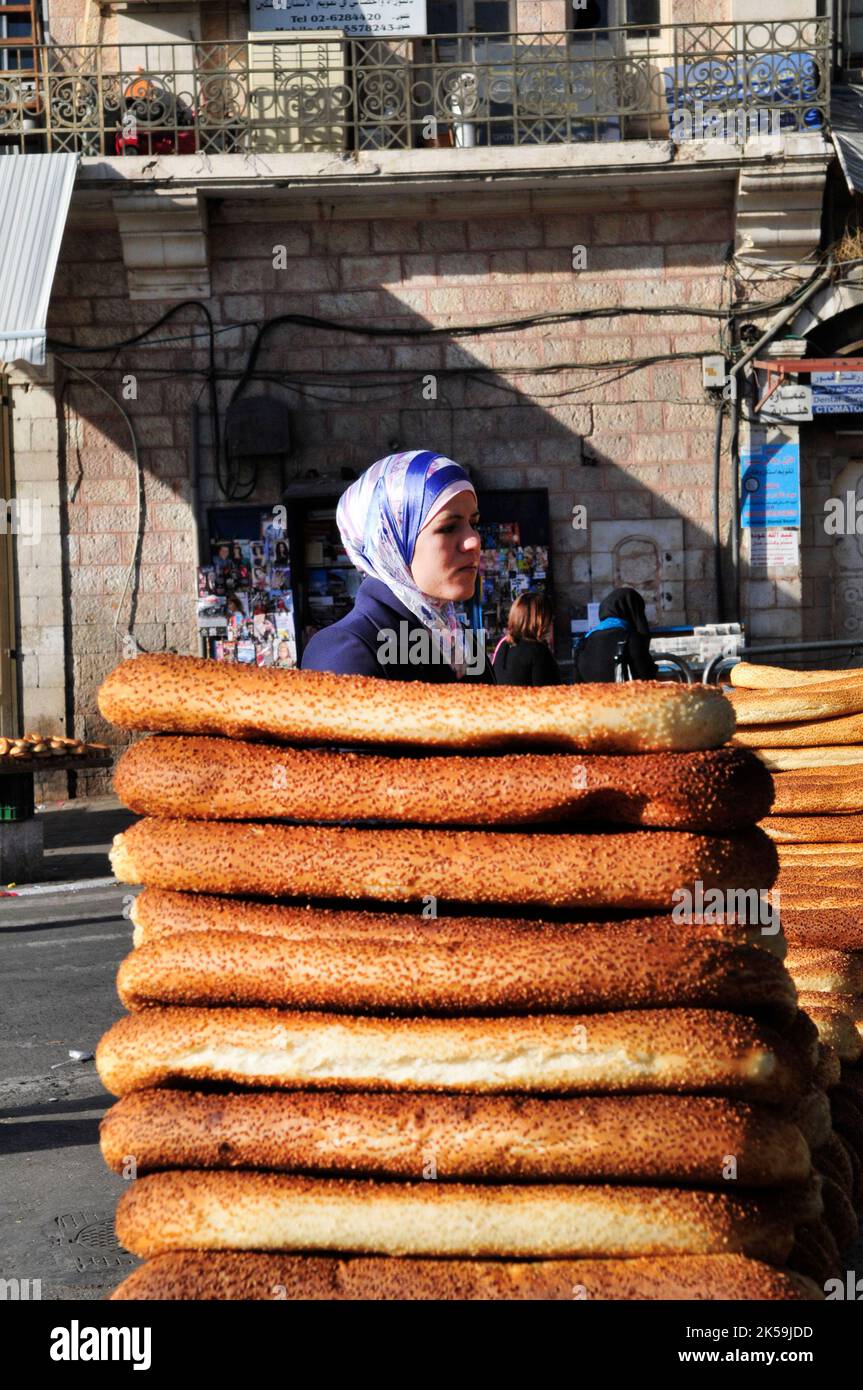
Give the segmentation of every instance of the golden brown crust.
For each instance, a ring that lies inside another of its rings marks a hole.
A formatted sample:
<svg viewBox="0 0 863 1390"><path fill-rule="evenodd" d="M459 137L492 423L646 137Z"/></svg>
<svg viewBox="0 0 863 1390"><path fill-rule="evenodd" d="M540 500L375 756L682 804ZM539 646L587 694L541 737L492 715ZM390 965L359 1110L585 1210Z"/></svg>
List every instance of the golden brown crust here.
<svg viewBox="0 0 863 1390"><path fill-rule="evenodd" d="M389 1183L291 1176L243 1171L170 1171L139 1178L119 1199L116 1218L117 1238L126 1249L143 1257L180 1249L249 1249L464 1256L545 1257L740 1253L782 1265L793 1247L793 1219L784 1193L744 1198L728 1192L598 1185L471 1185L430 1181Z"/></svg>
<svg viewBox="0 0 863 1390"><path fill-rule="evenodd" d="M799 991L857 994L863 993L863 953L829 948L801 947L796 945L788 950L785 964Z"/></svg>
<svg viewBox="0 0 863 1390"><path fill-rule="evenodd" d="M736 688L728 693L728 698L734 709L738 727L759 724L772 725L831 719L835 717L853 715L863 711L863 681L830 681L787 689L777 688L763 690Z"/></svg>
<svg viewBox="0 0 863 1390"><path fill-rule="evenodd" d="M843 877L853 879L863 867L863 843L857 841L845 843L816 843L778 844L776 847L781 870L790 869L805 872L811 870L834 869L839 871L833 875L833 881L840 881Z"/></svg>
<svg viewBox="0 0 863 1390"><path fill-rule="evenodd" d="M788 844L821 843L860 843L863 839L863 814L768 816L760 821L762 829L775 841Z"/></svg>
<svg viewBox="0 0 863 1390"><path fill-rule="evenodd" d="M459 945L478 936L505 941L522 932L531 935L542 929L550 943L590 928L592 933L605 928L606 923L575 920L557 922L506 916L457 915L429 918L413 913L302 906L201 893L186 893L149 887L134 897L129 914L135 928L133 940L135 947L158 941L171 934L219 931L278 937L292 941L308 941L328 937L344 941L379 938L413 947L423 943ZM628 918L615 923L616 928L675 930L688 939L756 946L783 960L787 946L782 931L767 935L759 925L736 922L676 923L667 914Z"/></svg>
<svg viewBox="0 0 863 1390"><path fill-rule="evenodd" d="M783 893L781 908L782 929L789 946L813 948L819 947L834 948L845 951L863 951L863 911L860 907L845 909L823 909L799 907L787 904Z"/></svg>
<svg viewBox="0 0 863 1390"><path fill-rule="evenodd" d="M472 749L545 745L596 752L683 751L722 746L734 730L733 710L719 689L652 682L530 688L464 683L383 682L380 678L233 665L209 659L160 653L143 655L123 662L108 676L98 691L99 710L106 720L124 729L319 743L393 744Z"/></svg>
<svg viewBox="0 0 863 1390"><path fill-rule="evenodd" d="M840 884L834 888L824 887L806 891L801 884L787 884L782 885L782 902L800 911L835 912L843 912L854 909L859 903L859 885ZM835 944L840 945L839 937Z"/></svg>
<svg viewBox="0 0 863 1390"><path fill-rule="evenodd" d="M783 864L777 885L782 891L782 901L795 908L839 908L855 901L855 891L863 882L862 869L856 866L824 865L815 860L807 865L798 862L793 865Z"/></svg>
<svg viewBox="0 0 863 1390"><path fill-rule="evenodd" d="M598 835L406 829L373 830L323 826L181 821L145 818L115 837L110 862L119 881L187 891L277 897L367 898L397 902L420 901L430 896L456 901L582 908L602 907L671 911L677 890L700 880L705 888L768 889L776 878L776 846L756 828L732 837L703 836L677 831L640 831Z"/></svg>
<svg viewBox="0 0 863 1390"><path fill-rule="evenodd" d="M741 661L732 668L729 675L732 686L753 689L789 688L847 681L863 682L863 668L836 670L829 669L801 671L781 667L751 663Z"/></svg>
<svg viewBox="0 0 863 1390"><path fill-rule="evenodd" d="M620 824L726 833L754 824L770 811L773 781L761 761L746 751L727 747L701 752L605 756L530 753L467 757L455 755L407 758L319 749L299 749L220 738L162 736L142 739L124 752L114 773L114 787L122 802L140 814L161 817L214 820L385 821L413 824L494 826L561 821Z"/></svg>
<svg viewBox="0 0 863 1390"><path fill-rule="evenodd" d="M255 1005L306 1010L452 1014L603 1011L680 1006L711 1007L752 1014L781 1024L792 1020L797 1010L795 985L780 960L754 947L695 937L669 921L649 927L611 923L570 931L540 926L478 931L459 940L435 940L433 936L358 939L320 932L316 939L292 940L226 931L180 933L137 948L121 963L117 983L120 1000L131 1011L157 1004Z"/></svg>
<svg viewBox="0 0 863 1390"><path fill-rule="evenodd" d="M855 786L863 770L863 746L858 744L848 745L826 745L814 747L781 747L770 743L750 749L773 774L793 772L797 773L812 771L845 775ZM856 806L840 804L832 808L838 811L860 809ZM825 805L822 801L814 810L823 810ZM774 805L774 809L778 814L781 808Z"/></svg>
<svg viewBox="0 0 863 1390"><path fill-rule="evenodd" d="M825 813L855 815L863 813L863 769L859 766L829 766L811 767L790 771L773 770L774 800L772 810L772 817L799 816L821 816Z"/></svg>
<svg viewBox="0 0 863 1390"><path fill-rule="evenodd" d="M695 1093L707 1090L779 1104L792 1101L809 1089L817 1057L817 1037L811 1023L800 1015L814 1036L811 1056L805 1039L786 1038L746 1017L715 1010L648 1010L608 1014L411 1019L291 1013L255 1008L151 1008L117 1021L98 1043L95 1062L105 1088L116 1095L176 1081L227 1082L245 1087L365 1090L374 1089L565 1093L669 1091Z"/></svg>
<svg viewBox="0 0 863 1390"><path fill-rule="evenodd" d="M816 864L783 866L776 886L780 889L783 921L789 910L805 911L816 910L820 912L842 910L851 921L860 910L861 871L856 867L844 868L837 865L824 866Z"/></svg>
<svg viewBox="0 0 863 1390"><path fill-rule="evenodd" d="M732 739L733 746L751 749L763 747L782 748L815 748L824 746L851 745L863 742L863 714L856 713L835 718L777 724L763 723L739 725Z"/></svg>
<svg viewBox="0 0 863 1390"><path fill-rule="evenodd" d="M802 992L799 996L800 1005L815 1024L821 1041L833 1047L842 1063L856 1063L863 1055L863 1039L857 1031L853 1017L842 1008L834 1007L838 1002L837 996L823 993Z"/></svg>
<svg viewBox="0 0 863 1390"><path fill-rule="evenodd" d="M818 863L823 858L832 863L848 865L852 869L856 869L863 856L863 841L847 841L840 844L829 842L805 842L780 845L777 850L781 861L803 867Z"/></svg>
<svg viewBox="0 0 863 1390"><path fill-rule="evenodd" d="M661 1182L720 1185L731 1154L736 1158L736 1185L752 1188L804 1181L811 1171L809 1148L797 1124L777 1110L709 1096L609 1096L559 1100L534 1097L254 1091L214 1094L159 1088L129 1095L109 1109L100 1127L101 1152L108 1166L121 1173L133 1154L138 1175L164 1168L232 1168L417 1179L431 1175L441 1180Z"/></svg>
<svg viewBox="0 0 863 1390"><path fill-rule="evenodd" d="M807 1278L740 1255L683 1256L605 1260L497 1261L371 1257L312 1256L237 1252L185 1251L155 1256L133 1272L110 1295L111 1300L324 1300L328 1301L445 1300L533 1301L612 1300L618 1301L707 1300L822 1301L822 1291Z"/></svg>
<svg viewBox="0 0 863 1390"><path fill-rule="evenodd" d="M843 991L803 989L798 996L798 1001L801 1007L808 1011L810 1005L831 1008L846 1014L855 1021L863 1006L863 997L859 993Z"/></svg>

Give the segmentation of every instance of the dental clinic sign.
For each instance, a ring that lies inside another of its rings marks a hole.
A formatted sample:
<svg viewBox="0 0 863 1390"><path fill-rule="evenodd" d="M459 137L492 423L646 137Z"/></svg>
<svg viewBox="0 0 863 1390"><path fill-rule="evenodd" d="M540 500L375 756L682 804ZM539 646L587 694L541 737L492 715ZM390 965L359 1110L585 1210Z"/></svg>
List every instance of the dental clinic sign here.
<svg viewBox="0 0 863 1390"><path fill-rule="evenodd" d="M339 31L350 37L382 35L424 35L427 29L425 0L250 0L250 30L257 31Z"/></svg>

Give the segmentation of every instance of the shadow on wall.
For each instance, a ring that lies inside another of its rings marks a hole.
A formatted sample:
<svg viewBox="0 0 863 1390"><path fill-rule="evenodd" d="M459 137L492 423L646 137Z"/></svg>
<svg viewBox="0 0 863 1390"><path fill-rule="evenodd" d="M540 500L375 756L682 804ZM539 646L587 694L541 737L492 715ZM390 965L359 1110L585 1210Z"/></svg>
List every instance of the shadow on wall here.
<svg viewBox="0 0 863 1390"><path fill-rule="evenodd" d="M668 296L678 295L693 214L681 214L678 245L657 247L647 214L608 213L621 223L620 237L643 235L644 245L596 245L596 268L572 275L571 242L580 238L592 248L598 215L471 223L483 230L484 249L469 250L465 218L434 222L298 222L239 225L242 204L222 203L211 217L213 313L220 417L256 342L256 323L284 314L312 315L351 327L398 328L394 338L284 323L265 334L247 390L274 393L291 403L293 444L286 473L331 475L340 492L342 466L360 471L386 452L430 446L468 466L480 489L548 488L558 651L568 656L571 610L623 584L641 589L653 624L711 621L718 617L709 505L713 407L703 396L698 361L662 363L622 375L606 366L601 381L582 364L713 347L715 329L697 317L669 321L632 312L650 302L667 267L674 266ZM137 486L126 421L98 390L58 365L64 545L76 687L76 726L93 738L114 738L95 708L95 688L119 657L112 629L129 563L137 556L138 570L123 600L121 631L132 623L143 649L196 650L192 501L193 411L200 406L199 491L201 505L227 503L218 491L206 379L210 361L204 314L189 305L135 347L67 357L96 377L127 411L136 431L141 468L142 534L135 538ZM87 234L69 229L63 244L49 323L51 337L90 346L129 338L160 318L161 304L128 300L120 244L94 268ZM480 323L571 310L592 305L627 306L627 316L457 337L452 331L414 337L445 315ZM270 507L280 500L279 460L263 458L250 500ZM533 378L523 369L572 362L572 371ZM273 268L273 248L287 247L289 271ZM702 278L696 302L703 303L714 281ZM731 493L726 461L722 497ZM687 271L706 276L697 258ZM587 389L560 395L571 384Z"/></svg>

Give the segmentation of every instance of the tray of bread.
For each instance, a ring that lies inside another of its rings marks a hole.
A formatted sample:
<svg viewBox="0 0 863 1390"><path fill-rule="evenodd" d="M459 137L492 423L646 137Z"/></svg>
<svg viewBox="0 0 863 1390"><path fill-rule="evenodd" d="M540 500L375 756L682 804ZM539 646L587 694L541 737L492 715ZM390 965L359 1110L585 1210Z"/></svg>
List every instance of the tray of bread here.
<svg viewBox="0 0 863 1390"><path fill-rule="evenodd" d="M28 732L19 737L0 737L0 774L18 774L37 770L42 766L54 771L68 769L80 770L111 765L112 759L109 744L90 742L71 737L33 732Z"/></svg>

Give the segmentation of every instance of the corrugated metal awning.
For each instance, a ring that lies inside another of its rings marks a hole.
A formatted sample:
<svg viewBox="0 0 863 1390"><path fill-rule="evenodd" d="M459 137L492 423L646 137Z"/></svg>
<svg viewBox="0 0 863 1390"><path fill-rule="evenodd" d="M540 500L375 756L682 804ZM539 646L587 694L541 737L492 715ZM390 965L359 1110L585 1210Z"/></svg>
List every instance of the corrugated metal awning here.
<svg viewBox="0 0 863 1390"><path fill-rule="evenodd" d="M847 83L834 83L831 92L831 136L849 191L852 195L863 191L863 91L858 85Z"/></svg>
<svg viewBox="0 0 863 1390"><path fill-rule="evenodd" d="M48 304L79 157L77 153L17 154L0 158L0 363L21 361L39 365L45 362L45 345Z"/></svg>

